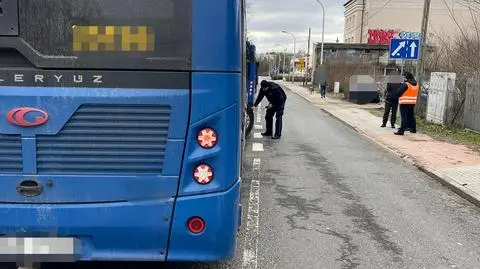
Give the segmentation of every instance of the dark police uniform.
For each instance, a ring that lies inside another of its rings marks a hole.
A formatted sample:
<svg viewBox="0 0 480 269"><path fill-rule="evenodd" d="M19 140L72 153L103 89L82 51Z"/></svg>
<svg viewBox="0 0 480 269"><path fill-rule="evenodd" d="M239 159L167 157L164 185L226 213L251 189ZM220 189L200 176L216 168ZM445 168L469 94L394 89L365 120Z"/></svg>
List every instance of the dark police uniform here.
<svg viewBox="0 0 480 269"><path fill-rule="evenodd" d="M397 117L398 101L398 97L395 97L396 91L398 89L395 89L387 87L385 94L385 108L383 117L383 121L381 127L386 127L390 112L391 110L391 117L390 121L392 129L393 128L395 128L396 119Z"/></svg>
<svg viewBox="0 0 480 269"><path fill-rule="evenodd" d="M266 97L270 104L267 109L265 118L266 122L266 132L262 133L262 135L267 136L271 136L273 132L273 116L276 115L275 135L271 138L276 139L281 138L282 126L282 119L284 112L285 104L287 97L283 89L277 84L273 82L268 82L264 80L261 82L261 86L258 97L254 104L255 108L261 102L264 97Z"/></svg>

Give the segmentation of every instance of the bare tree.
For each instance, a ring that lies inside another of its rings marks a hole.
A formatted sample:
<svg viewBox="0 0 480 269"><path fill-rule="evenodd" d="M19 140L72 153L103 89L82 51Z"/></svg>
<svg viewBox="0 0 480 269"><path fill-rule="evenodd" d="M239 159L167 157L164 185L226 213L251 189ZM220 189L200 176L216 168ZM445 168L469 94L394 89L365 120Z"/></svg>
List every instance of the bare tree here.
<svg viewBox="0 0 480 269"><path fill-rule="evenodd" d="M425 55L425 62L426 66L425 70L427 77L432 72L451 72L456 73L456 94L453 109L449 114L453 114L450 124L455 124L461 121L466 89L468 80L473 77L480 77L480 0L464 0L463 5L467 7L471 18L466 18L472 23L468 25L461 24L458 17L455 14L452 8L448 6L446 0L443 0L451 18L458 31L458 34L448 39L445 37L449 36L431 29L431 35L435 41L433 49L428 51Z"/></svg>

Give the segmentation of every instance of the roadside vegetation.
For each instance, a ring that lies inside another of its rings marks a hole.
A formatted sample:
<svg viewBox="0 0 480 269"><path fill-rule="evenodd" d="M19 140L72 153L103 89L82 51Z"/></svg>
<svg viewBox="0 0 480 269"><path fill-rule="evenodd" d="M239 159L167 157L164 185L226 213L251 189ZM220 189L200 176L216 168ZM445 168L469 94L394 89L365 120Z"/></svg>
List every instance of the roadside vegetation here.
<svg viewBox="0 0 480 269"><path fill-rule="evenodd" d="M468 130L455 127L449 127L427 122L424 118L416 116L417 124L417 129L419 133L425 134L435 139L442 141L448 142L454 144L460 144L468 146L480 152L480 133ZM381 109L366 109L372 114L378 117L383 117L383 108ZM400 124L401 118L399 113L397 116L397 122Z"/></svg>

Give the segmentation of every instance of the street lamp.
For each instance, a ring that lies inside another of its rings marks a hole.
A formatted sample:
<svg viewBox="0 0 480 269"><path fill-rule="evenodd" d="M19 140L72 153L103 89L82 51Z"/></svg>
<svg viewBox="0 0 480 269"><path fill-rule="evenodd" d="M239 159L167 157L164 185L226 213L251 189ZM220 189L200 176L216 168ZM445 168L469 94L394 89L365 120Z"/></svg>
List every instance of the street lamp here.
<svg viewBox="0 0 480 269"><path fill-rule="evenodd" d="M283 50L283 65L282 80L285 75L285 50L283 46L279 44L275 44L274 46L276 47L278 46L282 48ZM280 66L281 59L280 55L279 58L279 64Z"/></svg>
<svg viewBox="0 0 480 269"><path fill-rule="evenodd" d="M321 66L323 64L323 60L324 40L324 35L325 17L325 9L323 4L318 0L315 0L321 5L323 13L322 26L322 32L321 49L320 62Z"/></svg>
<svg viewBox="0 0 480 269"><path fill-rule="evenodd" d="M296 55L296 37L293 33L285 31L282 31L282 33L288 34L292 36L294 40L294 51L293 49L294 53L294 58Z"/></svg>
<svg viewBox="0 0 480 269"><path fill-rule="evenodd" d="M282 31L282 33L288 34L292 36L294 40L294 52L293 50L294 63L293 70L295 67L296 51L296 37L293 33L285 31ZM294 80L292 75L292 77L292 83Z"/></svg>

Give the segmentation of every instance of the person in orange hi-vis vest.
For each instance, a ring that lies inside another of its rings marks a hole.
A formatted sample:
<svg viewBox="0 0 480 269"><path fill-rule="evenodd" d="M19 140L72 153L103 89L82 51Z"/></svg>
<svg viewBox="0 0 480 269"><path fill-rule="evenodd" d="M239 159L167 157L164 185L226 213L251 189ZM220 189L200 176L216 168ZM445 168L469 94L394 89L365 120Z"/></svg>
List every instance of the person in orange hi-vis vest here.
<svg viewBox="0 0 480 269"><path fill-rule="evenodd" d="M410 72L406 72L402 75L405 77L405 81L399 89L395 97L397 97L399 101L400 106L401 120L401 126L398 131L393 134L398 135L404 135L405 130L408 130L412 133L416 133L416 122L414 113L414 109L417 102L417 98L419 89L419 86L412 73Z"/></svg>

